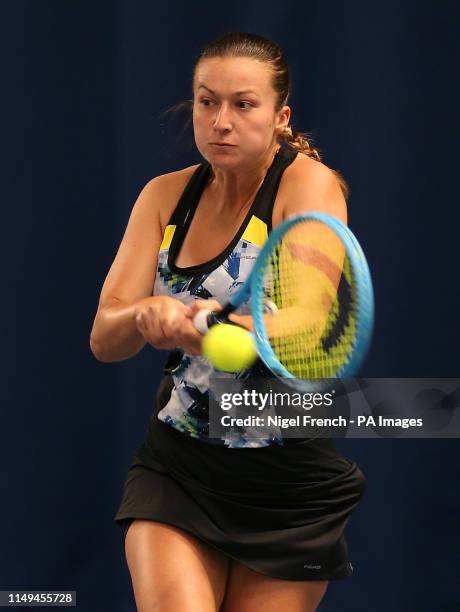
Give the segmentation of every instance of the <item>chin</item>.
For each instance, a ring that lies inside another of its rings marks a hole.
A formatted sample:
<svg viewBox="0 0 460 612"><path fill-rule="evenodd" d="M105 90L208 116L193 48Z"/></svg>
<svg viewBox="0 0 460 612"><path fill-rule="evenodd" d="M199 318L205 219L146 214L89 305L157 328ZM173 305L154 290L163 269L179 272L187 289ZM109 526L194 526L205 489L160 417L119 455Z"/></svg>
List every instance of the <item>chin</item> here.
<svg viewBox="0 0 460 612"><path fill-rule="evenodd" d="M215 169L225 171L236 171L244 167L245 163L240 160L232 159L234 160L228 159L223 159L222 156L210 156L207 160L212 166Z"/></svg>
<svg viewBox="0 0 460 612"><path fill-rule="evenodd" d="M234 148L229 149L223 148L222 150L211 147L205 149L203 156L211 163L217 167L232 167L241 164L241 160L238 149Z"/></svg>

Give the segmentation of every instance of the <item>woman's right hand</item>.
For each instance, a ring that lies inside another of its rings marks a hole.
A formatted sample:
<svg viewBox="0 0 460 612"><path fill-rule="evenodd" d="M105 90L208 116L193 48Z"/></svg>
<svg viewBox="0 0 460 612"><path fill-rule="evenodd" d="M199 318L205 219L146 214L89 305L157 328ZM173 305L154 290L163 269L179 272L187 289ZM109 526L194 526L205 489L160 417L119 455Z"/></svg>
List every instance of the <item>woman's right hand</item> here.
<svg viewBox="0 0 460 612"><path fill-rule="evenodd" d="M189 355L201 355L201 344L202 336L194 327L190 313L190 308L174 298L167 296L154 296L139 300L135 308L135 319L137 328L147 342L157 349L170 350L180 347Z"/></svg>

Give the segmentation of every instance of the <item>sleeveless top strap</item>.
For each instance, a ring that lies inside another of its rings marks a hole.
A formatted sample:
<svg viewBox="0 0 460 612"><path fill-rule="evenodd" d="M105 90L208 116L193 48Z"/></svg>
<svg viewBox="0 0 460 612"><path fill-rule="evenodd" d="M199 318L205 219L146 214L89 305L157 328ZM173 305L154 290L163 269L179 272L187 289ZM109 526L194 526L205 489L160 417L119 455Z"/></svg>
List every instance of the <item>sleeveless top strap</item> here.
<svg viewBox="0 0 460 612"><path fill-rule="evenodd" d="M269 233L272 229L272 217L274 204L282 176L285 170L294 160L299 152L286 145L281 145L272 165L266 175L265 179L258 192L255 201L255 207L252 213L266 224Z"/></svg>
<svg viewBox="0 0 460 612"><path fill-rule="evenodd" d="M286 145L282 144L265 176L264 180L256 195L250 212L268 225L268 231L272 230L272 215L274 203L283 172L296 158L298 151ZM183 227L192 217L197 207L202 193L211 178L211 165L205 161L196 168L181 196L168 224L178 227Z"/></svg>

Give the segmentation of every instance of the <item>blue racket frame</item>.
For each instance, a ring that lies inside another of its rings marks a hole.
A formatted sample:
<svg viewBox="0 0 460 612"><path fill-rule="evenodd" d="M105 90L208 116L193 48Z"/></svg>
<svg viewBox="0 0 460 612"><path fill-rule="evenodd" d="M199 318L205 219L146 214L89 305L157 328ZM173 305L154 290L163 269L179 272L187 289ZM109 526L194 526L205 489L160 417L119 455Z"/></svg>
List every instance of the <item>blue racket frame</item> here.
<svg viewBox="0 0 460 612"><path fill-rule="evenodd" d="M250 305L254 328L254 336L260 358L273 373L288 384L301 390L311 392L323 390L331 384L322 379L306 381L298 379L282 365L272 348L266 332L263 317L263 310L257 305L262 303L264 294L264 272L269 258L280 239L294 226L304 221L319 221L328 226L342 240L354 274L356 286L356 343L351 358L337 373L336 378L348 378L356 375L368 352L372 335L374 319L374 295L371 276L365 256L357 240L349 228L336 218L322 212L310 212L291 216L271 232L261 251L246 283L231 297L228 306L232 311L252 297Z"/></svg>

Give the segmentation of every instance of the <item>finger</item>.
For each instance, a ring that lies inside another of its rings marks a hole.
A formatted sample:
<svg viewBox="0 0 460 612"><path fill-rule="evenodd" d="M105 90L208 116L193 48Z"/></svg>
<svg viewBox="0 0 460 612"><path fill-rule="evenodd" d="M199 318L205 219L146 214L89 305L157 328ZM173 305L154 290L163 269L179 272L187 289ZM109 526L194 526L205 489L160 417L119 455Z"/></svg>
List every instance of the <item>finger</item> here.
<svg viewBox="0 0 460 612"><path fill-rule="evenodd" d="M150 343L154 348L162 350L173 350L177 348L177 343L169 341L168 342L164 341L164 342L155 341L155 343Z"/></svg>
<svg viewBox="0 0 460 612"><path fill-rule="evenodd" d="M218 311L222 309L222 307L218 301L213 299L205 300L197 299L191 304L190 309L192 317L198 312L203 309L206 309L212 311Z"/></svg>
<svg viewBox="0 0 460 612"><path fill-rule="evenodd" d="M193 325L191 325L182 330L181 335L181 339L182 345L190 347L190 346L194 346L197 354L201 354L201 344L203 336Z"/></svg>
<svg viewBox="0 0 460 612"><path fill-rule="evenodd" d="M201 337L200 335L200 339L191 341L190 340L186 341L185 341L180 345L187 354L194 356L199 356L202 354L201 345Z"/></svg>
<svg viewBox="0 0 460 612"><path fill-rule="evenodd" d="M171 346L171 339L162 327L157 313L153 308L149 308L146 312L137 317L139 320L139 329L148 343L156 348L167 349Z"/></svg>
<svg viewBox="0 0 460 612"><path fill-rule="evenodd" d="M190 305L189 310L189 318L193 318L196 314L198 312L203 308L207 301L199 300L197 299ZM209 308L209 305L205 307Z"/></svg>
<svg viewBox="0 0 460 612"><path fill-rule="evenodd" d="M183 327L189 319L182 313L173 312L166 315L161 321L161 327L163 332L165 336L169 338L173 338L177 336L180 332Z"/></svg>
<svg viewBox="0 0 460 612"><path fill-rule="evenodd" d="M210 300L211 304L212 310L217 312L221 310L222 310L222 305L216 300Z"/></svg>
<svg viewBox="0 0 460 612"><path fill-rule="evenodd" d="M135 324L139 331L143 328L144 324L143 325L142 313L138 313L135 318Z"/></svg>
<svg viewBox="0 0 460 612"><path fill-rule="evenodd" d="M158 321L159 328L163 337L169 341L173 341L178 345L178 341L182 335L184 327L189 324L189 319L181 312L174 311L166 314Z"/></svg>

